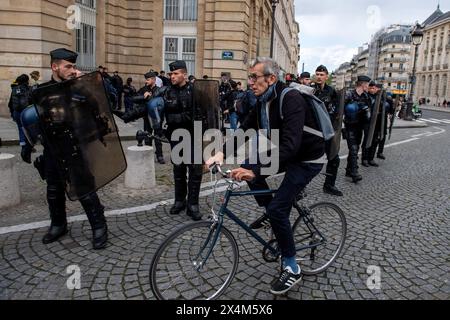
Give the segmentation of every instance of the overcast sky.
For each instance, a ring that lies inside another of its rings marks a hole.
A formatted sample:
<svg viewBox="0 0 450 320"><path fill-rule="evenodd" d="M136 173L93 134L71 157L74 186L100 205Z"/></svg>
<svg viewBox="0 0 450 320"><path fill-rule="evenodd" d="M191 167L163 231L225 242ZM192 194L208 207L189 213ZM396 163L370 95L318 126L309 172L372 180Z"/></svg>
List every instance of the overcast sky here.
<svg viewBox="0 0 450 320"><path fill-rule="evenodd" d="M359 46L370 41L372 35L382 27L395 23L412 24L416 21L422 22L437 9L438 0L421 1L417 0L321 0L295 0L296 18L300 25L300 34L301 56L299 68L300 73L305 62L305 71L314 72L316 67L321 64L326 65L330 71L334 70L342 63L350 60ZM444 13L450 10L450 0L440 0L440 8Z"/></svg>

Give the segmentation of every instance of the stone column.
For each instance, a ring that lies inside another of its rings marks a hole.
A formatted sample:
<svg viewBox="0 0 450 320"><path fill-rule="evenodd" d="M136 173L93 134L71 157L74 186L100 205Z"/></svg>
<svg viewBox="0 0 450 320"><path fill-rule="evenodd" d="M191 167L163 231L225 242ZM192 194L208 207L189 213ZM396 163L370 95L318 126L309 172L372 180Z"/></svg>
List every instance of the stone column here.
<svg viewBox="0 0 450 320"><path fill-rule="evenodd" d="M20 203L20 193L18 175L16 165L15 156L11 154L0 153L0 209L17 205Z"/></svg>
<svg viewBox="0 0 450 320"><path fill-rule="evenodd" d="M128 147L127 154L127 159L128 167L125 174L125 185L127 188L136 189L142 190L149 189L156 186L155 171L154 156L154 148L146 146L140 147L136 146Z"/></svg>

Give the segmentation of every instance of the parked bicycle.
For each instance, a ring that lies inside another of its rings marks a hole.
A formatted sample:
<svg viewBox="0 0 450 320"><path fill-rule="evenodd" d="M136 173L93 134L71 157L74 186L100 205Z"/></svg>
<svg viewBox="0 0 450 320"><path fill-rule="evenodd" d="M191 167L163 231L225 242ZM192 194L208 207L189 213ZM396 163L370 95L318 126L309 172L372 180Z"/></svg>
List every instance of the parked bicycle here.
<svg viewBox="0 0 450 320"><path fill-rule="evenodd" d="M222 203L219 210L215 210L217 183L214 191L213 204L211 210L211 221L198 222L183 226L167 237L157 250L151 264L150 271L151 288L156 298L160 300L211 300L219 298L225 292L232 282L238 268L239 254L238 244L232 233L224 225L224 217L228 217L263 246L262 256L265 261L271 263L279 262L281 255L277 245L277 241L272 237L266 241L226 207L232 198L271 194L276 194L277 190L257 191L237 191L242 185L228 178L229 172L224 173L217 163L213 168L214 174L219 174L228 186ZM342 251L345 242L347 225L343 211L336 204L321 202L308 207L300 203L304 196L304 192L297 196L293 209L298 215L293 225L294 237L296 243L297 259L304 275L314 275L325 271L335 261Z"/></svg>

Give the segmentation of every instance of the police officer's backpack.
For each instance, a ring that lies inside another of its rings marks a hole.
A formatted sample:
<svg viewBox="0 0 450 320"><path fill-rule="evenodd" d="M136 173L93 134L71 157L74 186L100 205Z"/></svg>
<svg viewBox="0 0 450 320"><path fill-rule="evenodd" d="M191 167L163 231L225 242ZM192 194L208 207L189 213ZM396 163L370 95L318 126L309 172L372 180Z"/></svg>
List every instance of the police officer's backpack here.
<svg viewBox="0 0 450 320"><path fill-rule="evenodd" d="M20 113L21 112L30 105L30 98L31 88L25 85L20 85L12 88L12 93L11 97L12 101L12 106L14 110L15 111Z"/></svg>

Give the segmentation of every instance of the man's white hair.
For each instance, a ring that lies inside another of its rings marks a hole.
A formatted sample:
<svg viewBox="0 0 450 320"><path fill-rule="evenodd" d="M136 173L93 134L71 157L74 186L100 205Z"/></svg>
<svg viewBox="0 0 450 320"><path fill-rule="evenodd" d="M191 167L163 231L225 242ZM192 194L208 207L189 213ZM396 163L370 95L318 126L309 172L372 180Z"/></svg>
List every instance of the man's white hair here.
<svg viewBox="0 0 450 320"><path fill-rule="evenodd" d="M264 75L268 76L269 75L275 75L278 79L280 72L280 67L277 62L273 59L268 57L257 57L257 58L253 60L250 64L250 68L254 68L255 66L259 64L263 64L263 71Z"/></svg>

